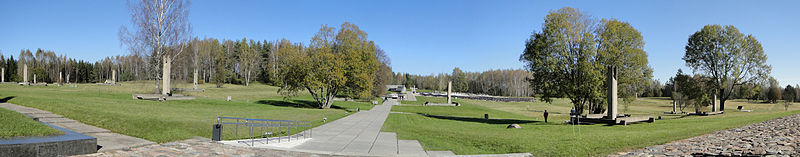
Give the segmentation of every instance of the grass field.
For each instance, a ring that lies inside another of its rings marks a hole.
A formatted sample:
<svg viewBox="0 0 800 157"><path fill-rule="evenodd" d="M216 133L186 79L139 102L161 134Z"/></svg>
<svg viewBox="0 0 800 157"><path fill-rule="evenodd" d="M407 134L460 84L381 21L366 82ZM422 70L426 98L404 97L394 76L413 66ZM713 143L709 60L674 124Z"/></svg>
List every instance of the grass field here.
<svg viewBox="0 0 800 157"><path fill-rule="evenodd" d="M399 139L419 140L426 150L450 150L458 154L485 154L529 152L536 156L602 156L613 153L666 143L672 141L697 136L719 130L736 127L797 113L798 105L793 105L789 111L784 111L782 104L767 104L735 100L727 102L727 114L700 117L696 116L684 117L663 115L663 112L671 110L668 98L641 98L628 105L628 110L620 109L619 112L637 115L662 115L664 119L651 123L644 123L625 126L580 125L580 135L573 136L573 126L562 124L567 119L570 105L567 99L556 99L553 104L538 102L524 102L512 103L471 100L455 100L463 105L459 107L433 106L419 106L425 102L445 102L445 98L417 97L418 101L403 101L404 106L394 106L392 111L410 113L410 114L391 113L382 131L396 132ZM542 110L548 110L551 114L550 123L543 123ZM507 125L513 123L521 124L522 129L506 129ZM755 112L738 112L735 108L740 105ZM485 113L490 115L490 120L482 119ZM684 111L694 111L688 108ZM574 134L578 134L577 127Z"/></svg>
<svg viewBox="0 0 800 157"><path fill-rule="evenodd" d="M251 88L238 85L226 85L222 88L216 88L211 84L203 84L204 92L188 92L184 94L198 96L197 100L158 102L160 101L135 100L131 98L131 93L151 93L155 91L152 82L122 82L122 86L104 86L89 84L80 84L76 87L38 86L21 86L5 84L0 86L0 97L15 97L8 102L20 105L32 107L52 112L88 124L111 130L115 132L161 143L190 138L194 136L211 137L211 126L216 123L216 117L221 116L268 119L313 121L315 127L321 124L324 116L330 121L346 116L347 112L352 112L357 108L368 110L373 106L369 103L353 102L335 102L333 109L315 109L310 97L306 93L286 100L275 92L279 88L257 84L251 84ZM224 100L228 96L232 96L233 100L229 102ZM181 86L190 87L186 84Z"/></svg>
<svg viewBox="0 0 800 157"><path fill-rule="evenodd" d="M22 114L4 108L0 108L0 138L5 138L23 136L44 136L51 135L64 134L62 132L38 122Z"/></svg>

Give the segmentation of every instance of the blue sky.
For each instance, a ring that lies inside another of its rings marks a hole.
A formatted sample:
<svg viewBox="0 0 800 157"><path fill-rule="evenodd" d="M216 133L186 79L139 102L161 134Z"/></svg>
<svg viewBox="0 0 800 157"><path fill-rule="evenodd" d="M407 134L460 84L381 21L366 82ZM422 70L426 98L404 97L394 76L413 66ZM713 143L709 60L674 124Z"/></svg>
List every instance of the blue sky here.
<svg viewBox="0 0 800 157"><path fill-rule="evenodd" d="M391 59L393 71L417 74L450 73L455 66L467 71L483 71L493 69L515 69L524 68L518 58L524 48L524 42L533 31L539 30L548 11L568 6L573 7L599 18L617 18L631 23L644 37L650 66L654 68L654 77L662 82L674 75L679 67L690 72L681 59L688 36L708 24L734 25L746 34L752 34L761 42L773 68L772 75L783 84L800 84L800 73L794 61L800 61L800 54L794 46L800 44L800 10L798 1L527 1L477 1L465 0L443 1L374 1L370 0L318 1L236 1L192 1L190 17L195 36L234 39L276 40L281 38L307 43L322 24L337 26L346 21L354 23L369 34L369 38L385 50ZM0 52L7 56L18 55L20 50L41 48L72 57L93 61L109 56L127 53L120 45L117 33L120 27L129 23L129 15L124 1L14 1L2 0L0 4Z"/></svg>

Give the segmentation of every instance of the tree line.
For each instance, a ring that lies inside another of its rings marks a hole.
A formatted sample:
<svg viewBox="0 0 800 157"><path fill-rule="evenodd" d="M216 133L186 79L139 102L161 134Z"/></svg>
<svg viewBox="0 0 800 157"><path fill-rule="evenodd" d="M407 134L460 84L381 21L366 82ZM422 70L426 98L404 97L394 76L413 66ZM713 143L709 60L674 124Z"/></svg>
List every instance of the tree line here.
<svg viewBox="0 0 800 157"><path fill-rule="evenodd" d="M490 70L482 72L465 72L456 66L451 73L445 73L426 75L418 75L403 73L397 73L393 74L389 82L396 85L404 85L407 87L415 87L419 89L423 89L441 91L447 91L448 82L452 81L452 91L457 92L479 94L484 94L498 96L515 96L519 97L526 96L533 96L533 92L526 78L531 77L531 73L521 69L495 70Z"/></svg>
<svg viewBox="0 0 800 157"><path fill-rule="evenodd" d="M675 76L671 77L662 85L658 80L651 80L650 86L648 86L640 96L643 97L669 97L678 100L683 100L691 98L698 98L698 101L684 101L690 103L692 106L694 102L698 102L698 105L703 105L710 104L711 97L708 94L712 92L710 88L710 77L700 74L685 74L680 68ZM731 88L731 94L730 99L745 99L753 101L759 101L775 103L779 100L793 101L797 102L800 97L800 85L794 85L780 86L778 81L772 77L767 78L769 79L746 83ZM690 95L697 95L695 96L688 96Z"/></svg>
<svg viewBox="0 0 800 157"><path fill-rule="evenodd" d="M281 92L287 95L293 95L300 91L308 91L323 103L321 107L329 107L333 96L341 96L355 98L368 98L374 96L382 96L385 92L385 86L393 75L390 65L390 60L383 50L367 39L367 34L355 25L346 21L336 33L334 27L323 26L308 45L283 39L275 41L262 40L258 41L244 38L240 40L221 40L213 38L194 38L185 43L180 44L183 52L176 55L172 63L170 79L192 83L195 70L198 74L200 83L215 83L219 88L228 83L249 86L253 81L281 87ZM112 71L116 71L117 81L158 80L161 71L155 70L159 62L156 56L147 56L134 53L107 57L93 63L56 54L52 51L37 49L35 53L23 49L15 60L13 55L7 59L1 58L0 67L5 67L7 81L22 82L23 65L27 64L30 80L35 73L39 82L57 83L60 71L65 83L84 83L101 82L111 79Z"/></svg>

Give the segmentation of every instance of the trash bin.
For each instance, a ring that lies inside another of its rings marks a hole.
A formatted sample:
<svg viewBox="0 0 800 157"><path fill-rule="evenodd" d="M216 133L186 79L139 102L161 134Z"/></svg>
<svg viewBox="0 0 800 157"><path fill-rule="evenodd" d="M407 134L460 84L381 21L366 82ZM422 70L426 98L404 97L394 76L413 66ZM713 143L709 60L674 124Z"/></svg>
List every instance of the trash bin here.
<svg viewBox="0 0 800 157"><path fill-rule="evenodd" d="M221 136L222 126L221 124L214 124L213 126L212 137L212 141L219 141L221 140Z"/></svg>

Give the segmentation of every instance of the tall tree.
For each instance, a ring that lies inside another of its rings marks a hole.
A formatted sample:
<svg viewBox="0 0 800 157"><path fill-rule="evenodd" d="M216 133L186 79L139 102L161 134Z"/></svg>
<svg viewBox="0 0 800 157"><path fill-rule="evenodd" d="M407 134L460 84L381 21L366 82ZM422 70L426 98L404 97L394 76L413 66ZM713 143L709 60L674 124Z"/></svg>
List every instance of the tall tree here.
<svg viewBox="0 0 800 157"><path fill-rule="evenodd" d="M616 67L619 71L618 79L619 85L619 93L625 102L629 103L633 101L638 93L642 93L645 88L649 85L649 81L652 76L652 70L648 65L647 54L644 50L645 43L640 32L631 26L628 22L620 21L616 19L603 19L597 33L597 59L599 66L611 66ZM603 79L607 75L602 75Z"/></svg>
<svg viewBox="0 0 800 157"><path fill-rule="evenodd" d="M385 51L378 47L376 47L375 52L376 57L379 62L379 66L375 74L375 78L373 80L373 85L372 96L379 97L385 94L387 90L386 87L389 83L392 76L391 62L389 58L386 54Z"/></svg>
<svg viewBox="0 0 800 157"><path fill-rule="evenodd" d="M796 99L796 92L795 88L790 85L787 85L784 89L782 97L783 99L784 100L788 102L794 102Z"/></svg>
<svg viewBox="0 0 800 157"><path fill-rule="evenodd" d="M245 85L248 86L253 75L252 75L256 69L256 67L259 63L260 59L260 55L253 46L255 46L255 44L251 39L250 44L247 44L248 41L246 39L242 39L241 44L239 48L239 52L241 53L240 61L242 65L243 69L242 73L243 73L245 80Z"/></svg>
<svg viewBox="0 0 800 157"><path fill-rule="evenodd" d="M379 64L374 52L376 47L373 41L368 40L368 34L360 29L357 25L345 21L340 27L338 32L335 37L335 42L333 49L336 53L343 56L343 60L347 65L344 71L345 78L347 77L343 91L348 97L357 98L366 98L370 96L373 85L374 74L377 70Z"/></svg>
<svg viewBox="0 0 800 157"><path fill-rule="evenodd" d="M281 83L280 93L286 95L293 95L302 90L307 90L315 100L320 108L328 108L332 105L334 96L341 94L353 98L366 98L371 95L374 84L375 74L379 64L375 55L375 44L367 39L367 34L351 23L345 22L339 29L338 33L334 32L335 28L324 26L313 37L308 48L304 49L302 45L288 46L287 42L282 41L279 49L274 57L280 58L278 71Z"/></svg>
<svg viewBox="0 0 800 157"><path fill-rule="evenodd" d="M599 25L594 18L581 12L577 9L567 7L549 12L546 17L541 32L534 32L526 42L525 49L519 60L526 63L526 68L531 71L533 76L529 81L534 91L540 92L542 101L552 102L552 98L568 97L578 113L582 113L585 108L594 113L604 112L605 84L603 73L608 71L606 67L613 66L620 70L619 80L623 97L633 97L639 94L646 85L651 76L651 71L647 65L646 53L643 49L644 44L640 33L630 26L630 24L613 19L601 21Z"/></svg>
<svg viewBox="0 0 800 157"><path fill-rule="evenodd" d="M469 85L467 81L467 77L465 73L460 68L456 67L455 67L452 72L451 76L452 86L454 92L467 92L469 88Z"/></svg>
<svg viewBox="0 0 800 157"><path fill-rule="evenodd" d="M127 5L130 9L131 20L134 32L130 32L125 26L121 27L120 32L120 38L123 44L127 45L130 51L150 58L153 64L151 71L157 71L160 66L163 75L155 77L157 80L162 79L163 86L160 93L165 95L170 93L171 66L172 62L183 50L185 44L191 35L191 26L188 19L189 12L188 9L190 2L182 0L139 0L135 1L128 1ZM156 94L159 90L159 81L156 81Z"/></svg>
<svg viewBox="0 0 800 157"><path fill-rule="evenodd" d="M683 58L687 66L710 77L713 83L711 84L720 99L720 110L724 110L725 101L731 97L734 87L744 84L766 79L771 71L771 66L766 64L767 58L759 41L752 35L745 35L732 25L723 26L717 25L707 25L700 30L689 37L688 43L685 47L686 52Z"/></svg>

